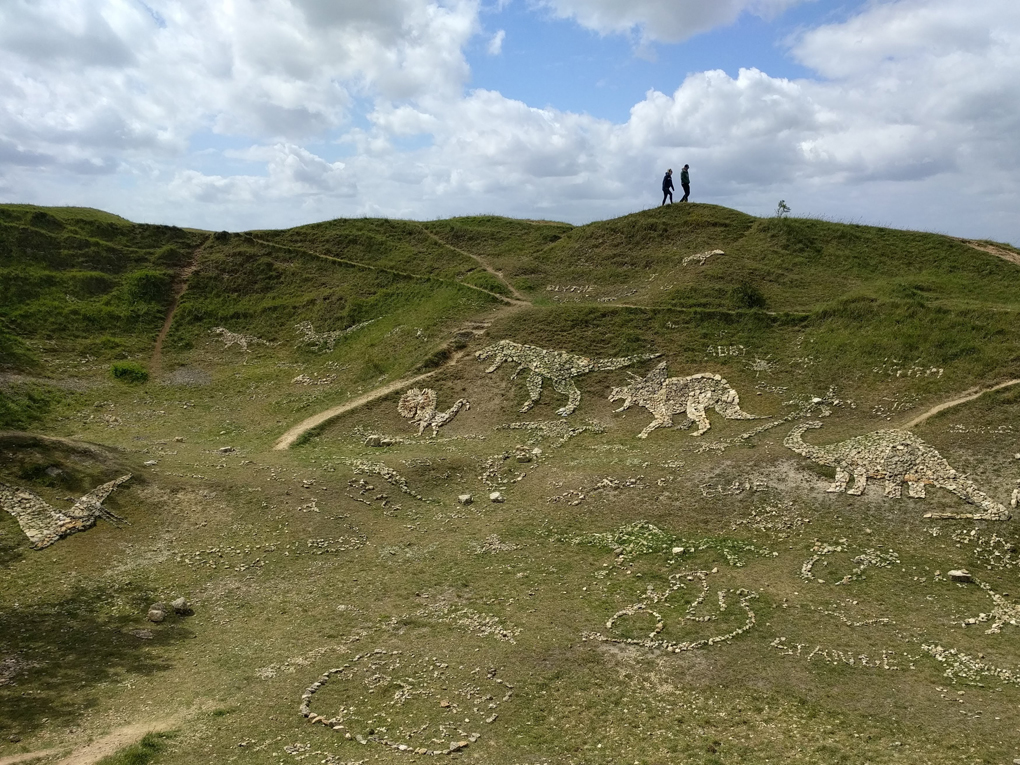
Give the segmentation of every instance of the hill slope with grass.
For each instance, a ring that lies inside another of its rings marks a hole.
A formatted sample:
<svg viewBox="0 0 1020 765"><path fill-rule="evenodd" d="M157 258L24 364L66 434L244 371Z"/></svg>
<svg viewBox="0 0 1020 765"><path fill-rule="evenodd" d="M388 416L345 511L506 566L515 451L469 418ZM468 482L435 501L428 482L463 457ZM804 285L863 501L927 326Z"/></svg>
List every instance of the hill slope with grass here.
<svg viewBox="0 0 1020 765"><path fill-rule="evenodd" d="M1006 245L808 219L758 218L711 205L677 205L583 226L485 216L434 221L336 220L282 231L206 232L137 224L91 209L0 205L0 500L0 764L36 753L42 763L87 756L89 740L123 743L117 760L161 763L414 762L437 756L488 763L998 763L1020 758L1020 536L1014 519L1020 476L1020 253ZM89 493L128 474L133 478L110 489L96 526L36 550L18 523L73 516ZM150 606L180 597L190 605L150 622Z"/></svg>

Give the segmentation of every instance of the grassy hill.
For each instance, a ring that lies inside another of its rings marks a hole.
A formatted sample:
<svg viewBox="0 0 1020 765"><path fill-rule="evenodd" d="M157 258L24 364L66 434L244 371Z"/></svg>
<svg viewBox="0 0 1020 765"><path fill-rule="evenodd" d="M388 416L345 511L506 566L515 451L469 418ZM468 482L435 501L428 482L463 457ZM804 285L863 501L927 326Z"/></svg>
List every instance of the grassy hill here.
<svg viewBox="0 0 1020 765"><path fill-rule="evenodd" d="M30 491L61 512L100 484L133 474L104 504L120 517L35 551L13 516L0 510L0 759L44 751L35 762L55 762L94 739L111 752L151 734L116 760L162 763L419 762L442 756L486 763L1001 763L1020 758L1020 538L1015 521L925 518L981 511L941 484L927 484L924 498L887 496L885 479L872 477L862 496L830 491L838 470L783 445L798 424L819 422L799 437L816 448L889 428L908 429L996 504L1009 508L1020 469L1020 292L1018 252L1001 244L981 249L945 236L801 219L760 219L711 205L677 205L583 226L486 216L438 221L336 220L283 231L203 232L137 224L94 210L0 205L0 484ZM723 377L753 420L729 419L709 408L710 430L696 436L683 411L641 440L653 413L608 397L665 362L670 378L706 373ZM472 355L502 340L593 358L660 355L571 378L581 396L576 412L561 418L569 386L549 380L528 412L530 370ZM469 400L433 437L397 412L402 394L414 387L434 389L439 412ZM195 614L147 622L149 604L188 598ZM912 460L920 448L903 441L893 460ZM974 581L951 581L947 572L962 567Z"/></svg>

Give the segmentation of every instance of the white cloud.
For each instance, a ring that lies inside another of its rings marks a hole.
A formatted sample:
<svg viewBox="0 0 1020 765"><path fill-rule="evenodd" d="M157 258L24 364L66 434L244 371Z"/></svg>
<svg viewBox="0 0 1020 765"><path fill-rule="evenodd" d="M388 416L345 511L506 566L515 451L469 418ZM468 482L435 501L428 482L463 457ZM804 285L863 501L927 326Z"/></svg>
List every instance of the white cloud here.
<svg viewBox="0 0 1020 765"><path fill-rule="evenodd" d="M477 3L460 0L430 4L427 0L219 0L148 0L151 8L126 0L64 0L11 0L0 7L0 194L18 201L104 205L130 217L214 228L281 226L341 215L427 217L484 212L585 221L655 205L663 169L691 163L694 198L768 214L783 197L795 211L1020 241L1020 6L1013 0L972 0L961 10L956 0L902 0L871 4L846 21L807 30L788 42L790 56L819 75L817 79L784 80L752 68L691 73L670 93L650 90L622 124L511 99L491 90L462 91L468 75L463 49L480 28ZM734 13L779 10L785 2L654 3L649 0L555 0L557 8L602 31L654 28L661 39L685 35L699 25L722 23ZM246 139L244 151L194 153L188 143L211 129ZM66 56L36 56L11 30L44 46L64 46ZM127 52L97 50L111 35L124 42ZM336 149L314 148L339 142L344 161L323 158ZM50 17L56 20L52 30L32 29Z"/></svg>
<svg viewBox="0 0 1020 765"><path fill-rule="evenodd" d="M502 50L502 46L506 35L505 30L501 29L491 37L487 47L488 54L494 56L501 54Z"/></svg>
<svg viewBox="0 0 1020 765"><path fill-rule="evenodd" d="M775 15L792 6L809 0L538 0L541 4L551 8L559 17L575 19L579 24L603 34L622 33L638 30L644 39L672 42L684 40L713 28L731 24L745 12L767 17Z"/></svg>
<svg viewBox="0 0 1020 765"><path fill-rule="evenodd" d="M330 0L153 0L147 5L129 0L10 0L0 5L0 133L22 152L51 154L62 159L106 161L111 153L154 152L170 155L182 152L195 131L211 128L223 134L300 139L327 133L344 125L355 96L403 99L457 95L469 73L462 47L477 30L477 0L347 0L341 4Z"/></svg>

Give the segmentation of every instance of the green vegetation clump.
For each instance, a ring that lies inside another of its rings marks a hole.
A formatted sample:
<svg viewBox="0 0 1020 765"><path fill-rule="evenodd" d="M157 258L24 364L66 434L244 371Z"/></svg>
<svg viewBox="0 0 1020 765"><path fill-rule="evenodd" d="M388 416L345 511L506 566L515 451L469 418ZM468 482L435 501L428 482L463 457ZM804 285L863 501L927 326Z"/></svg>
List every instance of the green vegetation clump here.
<svg viewBox="0 0 1020 765"><path fill-rule="evenodd" d="M114 378L122 382L137 384L145 383L149 377L148 371L141 365L135 362L126 361L122 362L114 362L111 367L111 372Z"/></svg>
<svg viewBox="0 0 1020 765"><path fill-rule="evenodd" d="M131 745L111 755L100 760L96 765L147 765L155 760L159 754L165 751L168 741L172 738L172 734L164 732L148 733L136 744Z"/></svg>

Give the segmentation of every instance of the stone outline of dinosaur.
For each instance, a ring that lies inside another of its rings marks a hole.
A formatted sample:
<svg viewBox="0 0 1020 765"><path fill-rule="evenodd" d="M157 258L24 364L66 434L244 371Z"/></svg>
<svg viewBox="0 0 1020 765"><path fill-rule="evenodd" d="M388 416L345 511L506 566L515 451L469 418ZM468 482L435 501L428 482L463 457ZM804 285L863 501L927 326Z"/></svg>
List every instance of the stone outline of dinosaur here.
<svg viewBox="0 0 1020 765"><path fill-rule="evenodd" d="M531 370L526 380L529 399L519 411L524 414L534 407L541 395L544 378L548 378L556 391L568 397L568 403L556 411L564 417L574 412L579 404L581 395L572 378L592 372L614 370L642 361L656 358L662 354L640 354L626 357L595 359L562 351L549 350L508 340L501 340L475 353L477 359L484 360L495 356L495 362L485 370L486 374L492 373L509 360L520 365L509 379L514 380L525 368Z"/></svg>
<svg viewBox="0 0 1020 765"><path fill-rule="evenodd" d="M250 352L249 345L254 345L258 344L268 346L273 344L254 336L251 336L233 332L223 327L214 327L210 332L221 335L224 343L224 350L236 344L245 352Z"/></svg>
<svg viewBox="0 0 1020 765"><path fill-rule="evenodd" d="M327 352L332 352L338 340L374 323L382 317L378 317L351 326L342 330L322 332L316 332L311 321L303 321L293 327L301 337L297 345L309 345L320 351L325 344Z"/></svg>
<svg viewBox="0 0 1020 765"><path fill-rule="evenodd" d="M1004 521L1011 517L1006 507L989 498L968 479L953 469L937 450L912 433L902 430L880 430L824 446L817 446L804 442L801 436L806 430L823 427L821 422L809 421L796 426L784 440L784 446L816 462L836 469L835 481L826 491L859 496L863 494L869 478L885 479L885 497L901 498L902 483L908 484L908 497L925 498L927 484L948 490L967 502L983 509L983 513L926 513L924 517L935 519L966 519ZM851 489L846 488L851 476L855 480Z"/></svg>
<svg viewBox="0 0 1020 765"><path fill-rule="evenodd" d="M101 505L112 491L131 478L131 473L97 487L77 500L71 508L66 511L57 510L39 496L30 491L13 487L0 483L0 505L15 518L30 541L33 549L42 549L71 534L91 528L100 516L113 524L127 521Z"/></svg>
<svg viewBox="0 0 1020 765"><path fill-rule="evenodd" d="M684 411L689 421L697 422L699 428L691 436L700 436L711 427L705 410L711 408L727 419L741 420L760 419L765 417L747 413L740 409L738 393L721 376L710 373L700 373L684 377L667 378L667 362L662 362L644 378L632 375L635 381L629 386L613 388L608 396L611 402L624 398L624 404L615 411L620 412L627 410L635 403L652 413L654 420L636 437L644 439L656 428L673 426L672 416Z"/></svg>
<svg viewBox="0 0 1020 765"><path fill-rule="evenodd" d="M437 435L438 429L454 418L461 408L470 409L470 402L466 399L459 399L447 412L438 412L436 407L438 398L435 390L430 388L412 388L405 392L399 400L397 409L400 415L418 425L418 436L422 435L426 427L431 427L433 436Z"/></svg>

